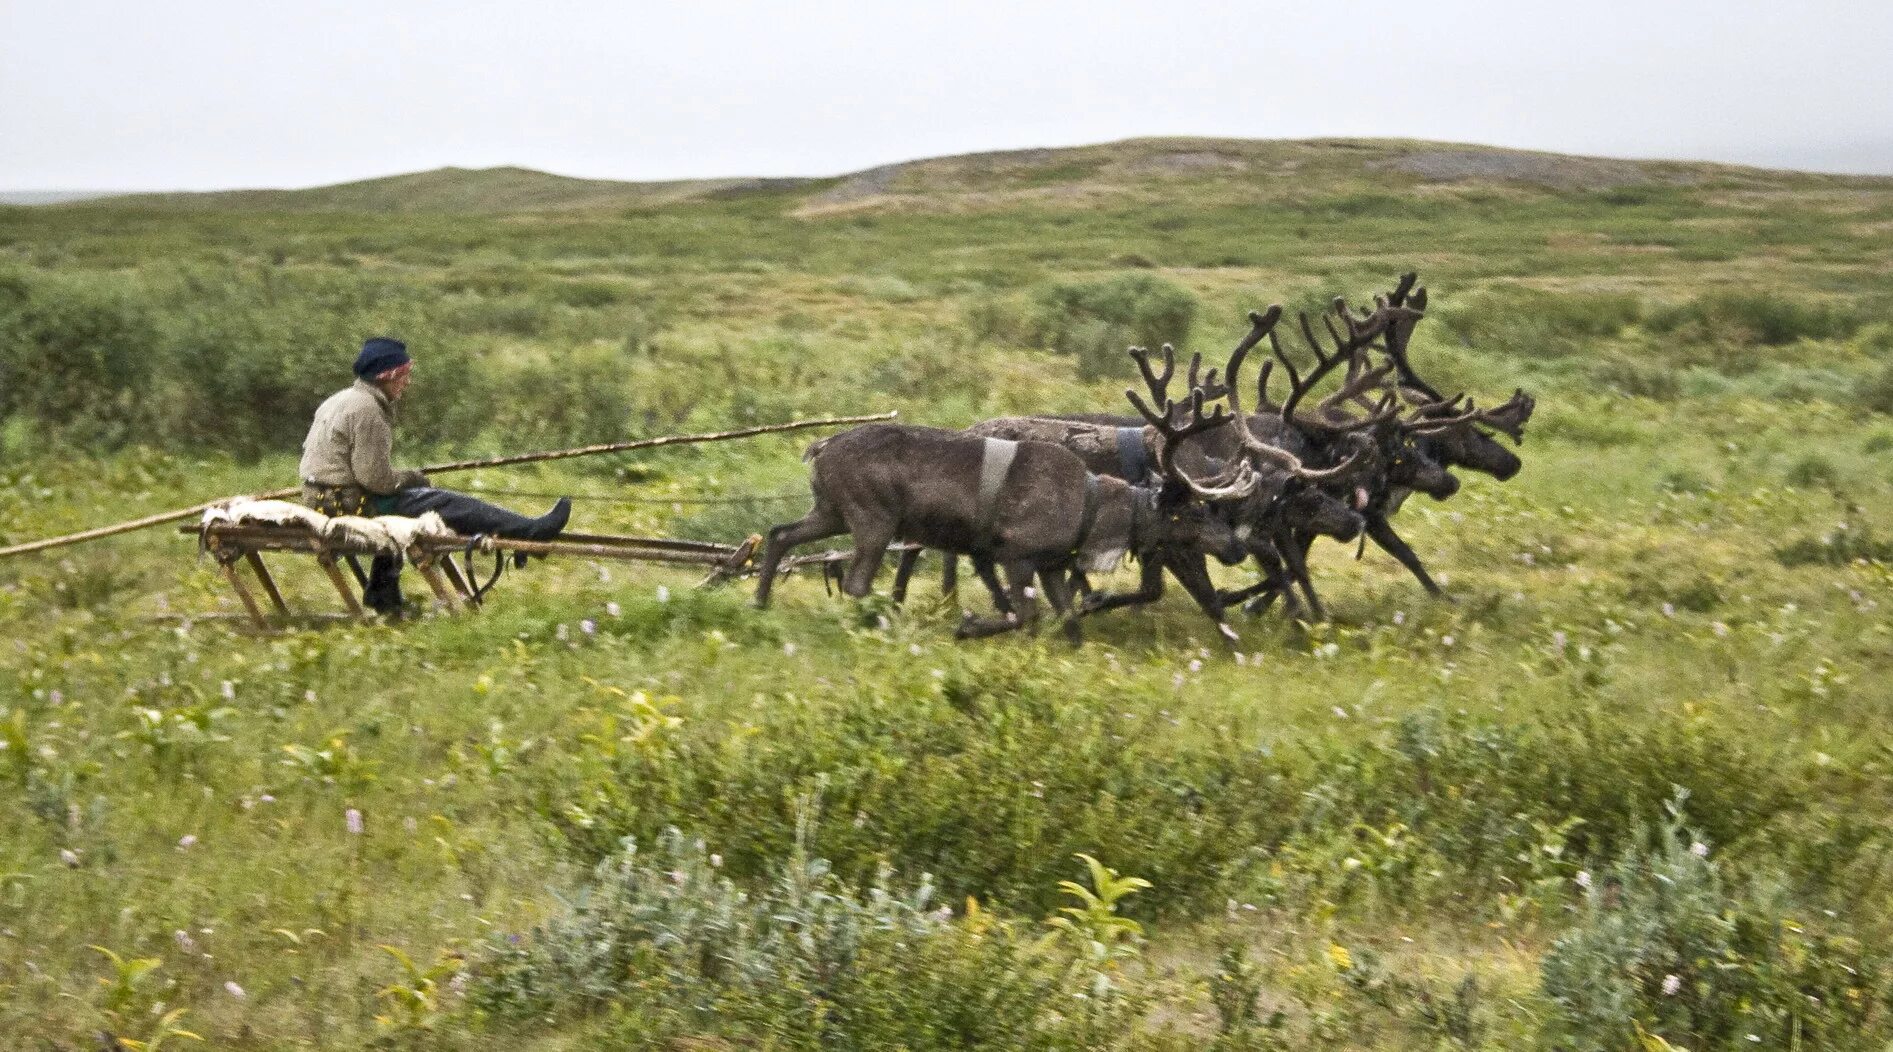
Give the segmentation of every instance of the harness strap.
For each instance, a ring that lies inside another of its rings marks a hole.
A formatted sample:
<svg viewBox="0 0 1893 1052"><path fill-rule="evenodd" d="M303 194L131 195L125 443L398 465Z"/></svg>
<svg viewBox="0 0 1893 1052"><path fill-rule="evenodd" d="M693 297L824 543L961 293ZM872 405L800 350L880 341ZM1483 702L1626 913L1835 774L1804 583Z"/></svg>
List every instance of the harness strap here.
<svg viewBox="0 0 1893 1052"><path fill-rule="evenodd" d="M1098 476L1087 471L1085 478L1085 485L1081 517L1077 535L1072 547L1074 555L1082 550L1095 524L1098 510Z"/></svg>
<svg viewBox="0 0 1893 1052"><path fill-rule="evenodd" d="M981 535L990 535L997 514L997 497L1008 475L1017 452L1018 442L986 437L983 441L982 459L977 501L977 519Z"/></svg>
<svg viewBox="0 0 1893 1052"><path fill-rule="evenodd" d="M1118 427L1116 431L1116 443L1119 460L1124 479L1134 484L1142 482L1149 469L1148 451L1144 441L1142 428L1132 427Z"/></svg>
<svg viewBox="0 0 1893 1052"><path fill-rule="evenodd" d="M474 553L482 548L487 539L485 535L475 535L468 540L462 553L465 564L465 578L472 591L471 600L476 604L480 603L491 589L499 580L504 570L506 553L502 550L494 549L495 562L493 571L484 585L478 585L478 575L474 568ZM447 558L452 559L452 554L448 553Z"/></svg>

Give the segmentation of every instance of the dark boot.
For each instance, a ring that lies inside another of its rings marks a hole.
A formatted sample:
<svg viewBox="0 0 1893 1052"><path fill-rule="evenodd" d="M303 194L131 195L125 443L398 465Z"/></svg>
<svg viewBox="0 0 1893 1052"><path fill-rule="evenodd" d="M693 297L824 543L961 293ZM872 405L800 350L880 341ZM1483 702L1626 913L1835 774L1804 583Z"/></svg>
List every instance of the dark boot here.
<svg viewBox="0 0 1893 1052"><path fill-rule="evenodd" d="M403 609L404 601L400 588L401 557L392 555L376 555L372 561L363 596L364 605L378 614L395 615Z"/></svg>
<svg viewBox="0 0 1893 1052"><path fill-rule="evenodd" d="M544 540L556 535L569 517L570 499L562 499L552 512L538 519L533 519L462 493L428 487L420 487L398 492L394 514L416 517L430 511L437 512L448 527L463 535L483 534L517 539Z"/></svg>
<svg viewBox="0 0 1893 1052"><path fill-rule="evenodd" d="M563 531L570 518L571 508L571 501L569 497L560 497L550 511L538 518L531 520L526 530L516 535L521 539L537 541L550 541L556 539Z"/></svg>

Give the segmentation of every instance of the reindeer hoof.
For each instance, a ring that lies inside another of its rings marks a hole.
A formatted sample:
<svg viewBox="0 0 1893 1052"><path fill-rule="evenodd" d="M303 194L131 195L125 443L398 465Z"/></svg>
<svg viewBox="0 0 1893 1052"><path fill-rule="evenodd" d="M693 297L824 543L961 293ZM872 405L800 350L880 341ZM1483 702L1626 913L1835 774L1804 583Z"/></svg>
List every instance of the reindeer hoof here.
<svg viewBox="0 0 1893 1052"><path fill-rule="evenodd" d="M1227 642L1233 645L1240 645L1240 638L1237 632L1230 626L1226 623L1219 623L1217 627L1219 632Z"/></svg>

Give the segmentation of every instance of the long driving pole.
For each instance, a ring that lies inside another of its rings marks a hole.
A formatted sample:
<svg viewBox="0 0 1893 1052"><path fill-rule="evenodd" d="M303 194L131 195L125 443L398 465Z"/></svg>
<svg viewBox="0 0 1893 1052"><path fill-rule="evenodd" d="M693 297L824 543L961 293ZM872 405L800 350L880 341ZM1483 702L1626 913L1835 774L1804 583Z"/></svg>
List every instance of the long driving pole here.
<svg viewBox="0 0 1893 1052"><path fill-rule="evenodd" d="M898 415L895 411L880 414L803 420L719 432L669 436L483 459L459 461L427 466L420 470L429 474L548 461L582 456L733 439L771 433L888 420ZM229 498L222 499L68 535L0 548L0 557L38 552L122 534L198 515ZM300 494L299 485L256 495L260 499L279 499Z"/></svg>

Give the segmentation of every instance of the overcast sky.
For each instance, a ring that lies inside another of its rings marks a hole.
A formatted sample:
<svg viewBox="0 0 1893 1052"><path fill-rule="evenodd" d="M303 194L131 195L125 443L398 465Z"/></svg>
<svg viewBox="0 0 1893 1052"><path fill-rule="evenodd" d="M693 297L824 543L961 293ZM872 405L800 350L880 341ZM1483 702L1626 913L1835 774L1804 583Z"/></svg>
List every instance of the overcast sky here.
<svg viewBox="0 0 1893 1052"><path fill-rule="evenodd" d="M444 166L519 165L573 175L634 180L741 175L827 175L932 155L1166 135L1246 137L1401 136L1617 156L1704 159L1821 170L1893 174L1893 3L1882 1L1781 3L1588 0L1552 4L1425 0L1391 3L1042 2L684 3L373 0L362 2L0 0L0 189L196 189L307 186Z"/></svg>

